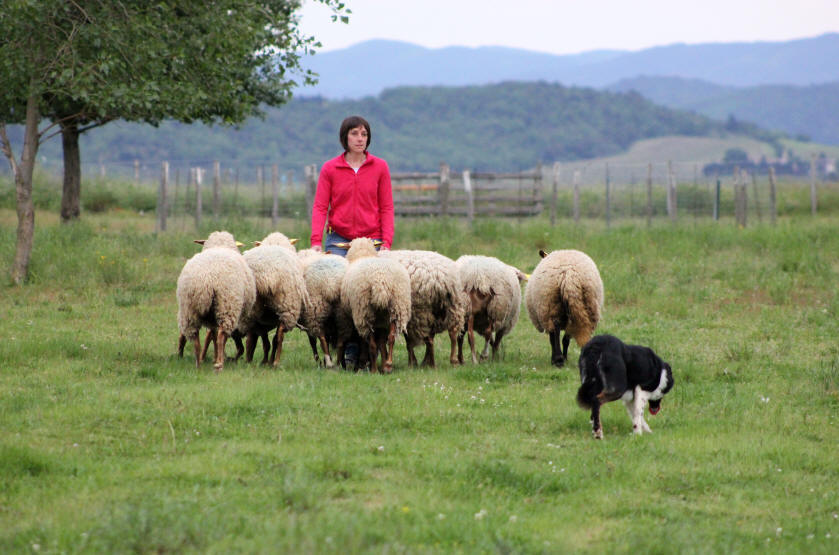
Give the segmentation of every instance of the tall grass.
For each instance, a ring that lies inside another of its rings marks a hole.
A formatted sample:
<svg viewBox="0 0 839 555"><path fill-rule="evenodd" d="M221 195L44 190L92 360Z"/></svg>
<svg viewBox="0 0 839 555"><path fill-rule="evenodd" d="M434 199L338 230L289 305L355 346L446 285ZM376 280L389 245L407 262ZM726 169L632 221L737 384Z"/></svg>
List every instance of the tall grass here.
<svg viewBox="0 0 839 555"><path fill-rule="evenodd" d="M760 225L738 230L731 222L611 226L594 221L550 227L546 220L477 220L471 229L456 220L397 221L397 247L433 249L452 257L465 253L492 254L529 273L538 261L538 249L575 248L588 252L600 267L607 293L599 331L653 347L673 365L676 385L658 416L648 418L654 434L635 438L620 402L603 408L604 441L592 441L587 413L576 406L577 369L550 367L548 337L536 333L524 310L497 363L411 370L400 340L392 376L353 374L316 368L302 332L289 333L279 370L243 363L226 365L223 374L175 356L175 281L184 261L199 249L191 240L215 227L228 229L245 243L267 234L264 219L237 218L155 235L152 215L110 209L65 226L48 213L39 213L30 283L22 287L2 286L0 305L0 552L101 552L396 552L749 552L767 549L789 552L834 553L839 539L839 466L835 463L839 436L839 312L836 216L782 217L777 226ZM9 267L14 249L14 213L0 209L0 264ZM284 219L283 232L306 239L305 224ZM446 361L447 339L439 335L437 360ZM572 343L570 359L575 363L580 349Z"/></svg>

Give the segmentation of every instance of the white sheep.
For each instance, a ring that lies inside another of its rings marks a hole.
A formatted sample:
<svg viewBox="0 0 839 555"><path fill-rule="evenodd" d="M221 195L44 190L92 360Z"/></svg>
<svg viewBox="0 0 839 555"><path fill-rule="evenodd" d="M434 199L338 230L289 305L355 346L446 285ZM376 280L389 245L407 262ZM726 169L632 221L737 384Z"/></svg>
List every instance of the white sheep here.
<svg viewBox="0 0 839 555"><path fill-rule="evenodd" d="M329 347L337 345L338 327L341 323L340 287L349 262L343 257L307 249L298 252L298 256L303 264L305 285L309 296L309 302L305 307L300 318L299 325L307 332L315 361L320 362L317 349L318 339L324 355L324 364L331 369L334 365Z"/></svg>
<svg viewBox="0 0 839 555"><path fill-rule="evenodd" d="M481 360L487 360L490 344L492 348L492 359L496 359L503 337L509 334L517 323L520 314L521 300L520 282L528 279L524 273L494 257L471 255L464 255L457 259L456 263L463 288L470 300L465 326L458 339L458 359L463 360L462 347L464 335L468 335L472 361L477 364L475 350L474 331L476 330L485 340L484 348L480 356Z"/></svg>
<svg viewBox="0 0 839 555"><path fill-rule="evenodd" d="M548 332L551 345L551 362L559 368L565 363L571 336L581 348L589 341L600 319L604 298L603 284L597 267L592 259L584 253L576 250L557 250L548 254L540 250L541 260L531 274L525 290L525 300L531 321L539 332ZM562 329L566 333L560 342L560 336Z"/></svg>
<svg viewBox="0 0 839 555"><path fill-rule="evenodd" d="M212 232L207 240L195 240L204 248L187 261L180 274L177 283L178 317L179 337L178 354L181 358L187 338L194 343L197 367L202 362L205 352L201 348L199 332L202 325L211 328L215 344L214 369L218 372L222 370L224 361L224 347L227 340L241 323L248 320L255 301L256 289L254 276L238 249L238 245L229 231Z"/></svg>
<svg viewBox="0 0 839 555"><path fill-rule="evenodd" d="M353 239L347 254L348 267L341 283L341 301L343 309L348 312L359 335L368 345L371 372L378 373L377 358L381 353L383 371L388 374L393 370L393 348L396 335L404 332L411 315L411 283L406 269L394 259L378 256L373 241L366 238ZM339 338L339 360L343 355L343 338Z"/></svg>
<svg viewBox="0 0 839 555"><path fill-rule="evenodd" d="M434 348L434 336L444 331L448 331L451 344L450 363L454 365L460 362L457 355L458 336L465 320L468 304L461 285L457 266L453 260L436 252L420 250L394 250L381 253L380 256L395 259L405 267L409 275L411 284L411 317L406 329L405 336L410 365L417 366L417 359L414 353L414 348L424 342L426 348L422 365L435 367Z"/></svg>
<svg viewBox="0 0 839 555"><path fill-rule="evenodd" d="M267 355L267 331L276 328L270 362L274 367L279 363L285 334L296 326L304 306L308 301L308 295L304 281L302 265L296 254L292 243L283 233L273 232L261 241L255 242L255 247L245 252L242 256L253 273L256 286L256 299L251 317L237 330L246 336L246 361L251 362L257 339L262 336L264 353ZM268 362L268 356L265 356L262 363Z"/></svg>

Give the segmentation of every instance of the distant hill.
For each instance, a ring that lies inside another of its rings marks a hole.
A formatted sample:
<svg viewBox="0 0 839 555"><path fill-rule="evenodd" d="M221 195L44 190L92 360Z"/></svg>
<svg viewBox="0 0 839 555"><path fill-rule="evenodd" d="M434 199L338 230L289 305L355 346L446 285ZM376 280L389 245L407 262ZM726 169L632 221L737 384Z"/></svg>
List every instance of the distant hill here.
<svg viewBox="0 0 839 555"><path fill-rule="evenodd" d="M394 170L433 170L444 160L454 168L493 171L514 171L531 168L538 164L619 154L638 140L673 135L700 137L727 135L724 124L699 115L659 106L635 93L614 93L552 84L507 82L493 85L462 87L403 87L387 90L377 97L358 100L296 99L282 108L268 110L265 120L251 119L237 129L166 122L158 128L136 124L112 123L83 135L81 145L83 162L114 161L128 164L136 158L146 163L162 160L208 163L219 158L227 168L232 164L267 163L299 171L305 164L318 164L339 153L338 126L344 117L358 112L369 119L373 127L371 151L387 159ZM49 159L60 160L60 141L50 141L41 152Z"/></svg>
<svg viewBox="0 0 839 555"><path fill-rule="evenodd" d="M769 85L741 88L722 86L699 80L674 77L643 76L635 78L622 80L608 87L611 91L620 92L636 91L653 102L676 109L689 110L720 120L726 120L730 114L738 119L757 123L762 127L784 131L792 136L805 136L819 143L839 145L839 90L839 81L807 86L779 85Z"/></svg>
<svg viewBox="0 0 839 555"><path fill-rule="evenodd" d="M662 46L638 51L594 51L571 55L555 55L517 49L494 47L453 47L430 49L402 42L378 40L364 42L341 50L319 53L303 61L307 66L320 74L320 84L298 91L299 96L323 96L336 99L375 96L385 89L398 86L455 86L489 84L505 81L544 81L581 86L604 87L617 81L642 75L655 75L697 79L725 86L747 87L770 84L807 85L839 81L839 33L830 33L818 37L779 42L734 43Z"/></svg>

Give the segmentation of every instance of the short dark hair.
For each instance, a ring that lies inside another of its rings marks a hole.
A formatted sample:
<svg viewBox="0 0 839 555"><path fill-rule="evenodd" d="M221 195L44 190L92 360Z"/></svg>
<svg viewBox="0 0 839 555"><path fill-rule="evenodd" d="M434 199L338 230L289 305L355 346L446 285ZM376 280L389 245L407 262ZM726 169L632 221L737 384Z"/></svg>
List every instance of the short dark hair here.
<svg viewBox="0 0 839 555"><path fill-rule="evenodd" d="M367 144L365 148L369 147L372 136L370 126L366 120L360 116L354 115L344 119L340 127L339 136L341 143L346 152L349 152L348 141L347 139L349 131L358 127L363 126L367 132Z"/></svg>

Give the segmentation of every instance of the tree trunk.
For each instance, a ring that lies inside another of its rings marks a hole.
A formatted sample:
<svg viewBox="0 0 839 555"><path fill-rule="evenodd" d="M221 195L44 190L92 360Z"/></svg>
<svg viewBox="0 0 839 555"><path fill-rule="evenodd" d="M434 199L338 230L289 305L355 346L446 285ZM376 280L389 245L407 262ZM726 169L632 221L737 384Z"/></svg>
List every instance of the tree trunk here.
<svg viewBox="0 0 839 555"><path fill-rule="evenodd" d="M78 124L74 122L61 126L64 166L63 179L63 187L61 207L61 220L63 224L80 218L80 202L81 174Z"/></svg>
<svg viewBox="0 0 839 555"><path fill-rule="evenodd" d="M21 284L27 277L33 244L34 232L34 207L32 197L32 179L39 143L38 125L40 118L38 107L38 98L32 94L27 100L26 116L23 148L19 165L14 164L15 168L15 177L18 221L16 251L11 274L12 281L16 284ZM9 152L13 159L13 153Z"/></svg>

